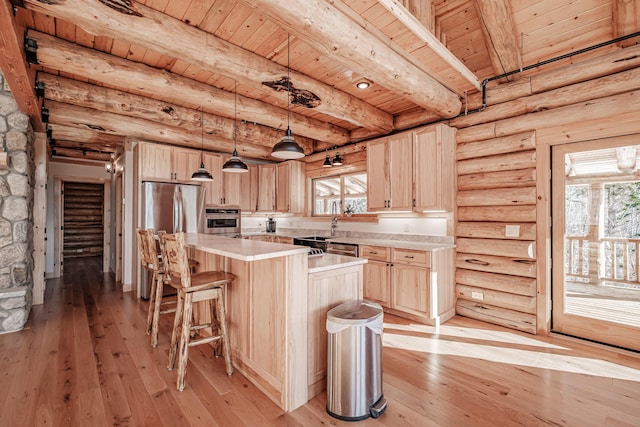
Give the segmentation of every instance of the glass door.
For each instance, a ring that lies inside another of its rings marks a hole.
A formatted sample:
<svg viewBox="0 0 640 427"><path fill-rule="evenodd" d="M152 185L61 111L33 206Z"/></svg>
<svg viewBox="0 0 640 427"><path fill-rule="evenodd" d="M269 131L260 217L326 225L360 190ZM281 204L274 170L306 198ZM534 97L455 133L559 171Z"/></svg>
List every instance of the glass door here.
<svg viewBox="0 0 640 427"><path fill-rule="evenodd" d="M553 233L552 331L635 350L640 350L640 283L638 275L640 235L640 174L638 173L640 146L629 145L630 139L626 137L557 146L552 147L552 219Z"/></svg>

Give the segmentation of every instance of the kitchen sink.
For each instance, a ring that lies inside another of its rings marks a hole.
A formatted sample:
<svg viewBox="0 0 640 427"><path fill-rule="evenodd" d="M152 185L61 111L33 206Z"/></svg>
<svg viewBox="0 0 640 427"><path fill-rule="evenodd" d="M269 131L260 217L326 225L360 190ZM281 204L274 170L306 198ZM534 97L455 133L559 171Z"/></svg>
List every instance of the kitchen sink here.
<svg viewBox="0 0 640 427"><path fill-rule="evenodd" d="M319 236L309 236L305 237L297 237L295 238L301 240L314 241L325 241L330 238L329 237Z"/></svg>

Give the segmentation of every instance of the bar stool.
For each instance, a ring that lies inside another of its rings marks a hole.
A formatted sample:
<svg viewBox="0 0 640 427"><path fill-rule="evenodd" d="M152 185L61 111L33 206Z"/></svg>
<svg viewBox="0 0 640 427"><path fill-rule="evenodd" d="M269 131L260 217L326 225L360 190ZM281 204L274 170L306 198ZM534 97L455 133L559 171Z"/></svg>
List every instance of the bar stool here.
<svg viewBox="0 0 640 427"><path fill-rule="evenodd" d="M237 276L230 273L219 271L207 271L191 274L185 246L183 233L169 234L159 233L165 276L165 282L176 289L178 293L178 303L175 316L169 353L168 370L174 370L177 355L178 363L177 389L183 391L185 386L185 375L188 358L188 347L222 340L227 374L232 375L233 371L224 304L224 286L233 282ZM210 301L212 322L194 325L192 315L192 304L201 301ZM212 335L198 339L191 339L191 333L205 328L212 328Z"/></svg>
<svg viewBox="0 0 640 427"><path fill-rule="evenodd" d="M159 316L161 310L164 276L156 246L155 238L153 233L153 229L146 229L136 228L140 260L143 268L152 274L152 282L150 292L146 329L147 335L151 335L151 346L156 347L158 343L158 330ZM163 312L166 313L176 311L171 309Z"/></svg>

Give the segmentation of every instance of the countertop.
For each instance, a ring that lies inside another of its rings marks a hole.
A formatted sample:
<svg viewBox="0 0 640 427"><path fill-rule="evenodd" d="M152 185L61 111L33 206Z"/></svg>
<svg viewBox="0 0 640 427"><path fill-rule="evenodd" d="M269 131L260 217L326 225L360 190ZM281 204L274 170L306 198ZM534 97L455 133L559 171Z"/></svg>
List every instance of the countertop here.
<svg viewBox="0 0 640 427"><path fill-rule="evenodd" d="M308 273L311 274L335 269L360 265L367 263L368 259L332 254L325 254L317 256L310 256L308 262Z"/></svg>
<svg viewBox="0 0 640 427"><path fill-rule="evenodd" d="M268 242L256 241L245 239L225 237L198 233L185 233L185 243L187 247L193 248L201 251L244 261L254 261L280 257L299 254L307 254L310 248L303 246L297 246Z"/></svg>
<svg viewBox="0 0 640 427"><path fill-rule="evenodd" d="M273 233L262 232L258 231L254 232L242 232L243 237L262 236L271 236L291 238L296 237L301 237L315 235L326 237L328 241L340 243L348 243L362 245L384 246L393 248L432 251L444 250L454 248L456 244L450 243L438 243L421 241L407 240L387 239L352 237L331 237L327 235L329 233L307 233L288 229L282 231L278 230Z"/></svg>

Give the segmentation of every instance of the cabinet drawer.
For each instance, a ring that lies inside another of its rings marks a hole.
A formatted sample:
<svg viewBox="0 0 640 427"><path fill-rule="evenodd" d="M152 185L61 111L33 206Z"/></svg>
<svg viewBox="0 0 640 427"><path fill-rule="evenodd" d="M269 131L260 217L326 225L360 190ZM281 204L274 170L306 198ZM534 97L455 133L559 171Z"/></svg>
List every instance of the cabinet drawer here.
<svg viewBox="0 0 640 427"><path fill-rule="evenodd" d="M361 245L359 247L359 257L366 258L371 260L384 261L390 261L390 249L386 247Z"/></svg>
<svg viewBox="0 0 640 427"><path fill-rule="evenodd" d="M395 247L392 251L392 262L396 263L402 263L419 266L426 267L430 267L431 261L431 256L430 252L416 250L402 249L395 249Z"/></svg>

